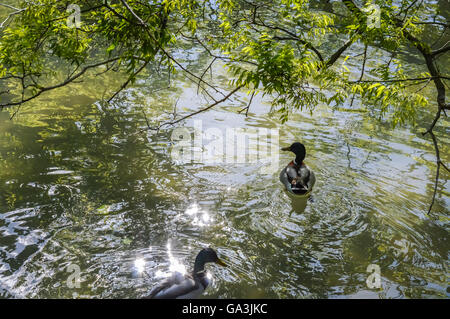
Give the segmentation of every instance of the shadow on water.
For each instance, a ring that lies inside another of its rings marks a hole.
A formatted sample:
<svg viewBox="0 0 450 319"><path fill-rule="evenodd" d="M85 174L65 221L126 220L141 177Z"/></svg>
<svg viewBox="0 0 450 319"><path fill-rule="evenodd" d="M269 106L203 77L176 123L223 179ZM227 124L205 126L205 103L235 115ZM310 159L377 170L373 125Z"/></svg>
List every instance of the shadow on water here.
<svg viewBox="0 0 450 319"><path fill-rule="evenodd" d="M286 197L287 196L290 200L293 213L294 212L298 214L299 214L303 213L306 207L311 194L306 195L308 196L302 195L298 195L292 194L289 192L285 190L284 192Z"/></svg>

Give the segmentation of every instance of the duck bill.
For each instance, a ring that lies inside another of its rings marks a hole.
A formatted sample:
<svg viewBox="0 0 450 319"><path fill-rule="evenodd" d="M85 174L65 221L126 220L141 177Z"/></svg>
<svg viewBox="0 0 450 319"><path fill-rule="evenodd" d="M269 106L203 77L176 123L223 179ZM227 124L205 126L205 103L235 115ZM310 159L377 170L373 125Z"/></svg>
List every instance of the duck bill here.
<svg viewBox="0 0 450 319"><path fill-rule="evenodd" d="M216 264L220 265L224 267L228 267L227 266L222 260L218 259L216 262Z"/></svg>
<svg viewBox="0 0 450 319"><path fill-rule="evenodd" d="M283 151L290 151L290 147L285 147L280 149Z"/></svg>

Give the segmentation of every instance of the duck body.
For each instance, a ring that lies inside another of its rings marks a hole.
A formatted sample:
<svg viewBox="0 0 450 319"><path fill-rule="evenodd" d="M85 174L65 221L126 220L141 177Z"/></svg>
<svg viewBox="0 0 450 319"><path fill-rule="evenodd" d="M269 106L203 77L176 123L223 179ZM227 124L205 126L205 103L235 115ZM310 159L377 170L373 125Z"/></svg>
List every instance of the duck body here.
<svg viewBox="0 0 450 319"><path fill-rule="evenodd" d="M204 269L206 263L210 262L214 262L222 266L226 266L217 256L216 252L210 248L200 250L196 258L192 274L182 274L178 272L173 273L171 277L168 278L152 289L147 299L191 299L196 298L203 293L210 283L210 279L208 278Z"/></svg>
<svg viewBox="0 0 450 319"><path fill-rule="evenodd" d="M210 281L207 277L205 273L201 274L182 274L178 272L174 272L172 276L168 278L152 290L148 298L153 299L193 299L199 297L203 293L210 283Z"/></svg>
<svg viewBox="0 0 450 319"><path fill-rule="evenodd" d="M305 165L303 161L306 155L306 151L304 145L298 142L293 144L289 147L281 149L287 151L291 151L296 154L296 158L287 165L280 173L280 180L284 185L287 191L294 194L299 195L305 195L311 192L316 180L314 172L310 168Z"/></svg>
<svg viewBox="0 0 450 319"><path fill-rule="evenodd" d="M314 172L310 170L303 162L301 168L295 165L291 165L291 161L280 173L280 180L284 185L289 192L298 195L304 195L310 192L314 185L316 180Z"/></svg>

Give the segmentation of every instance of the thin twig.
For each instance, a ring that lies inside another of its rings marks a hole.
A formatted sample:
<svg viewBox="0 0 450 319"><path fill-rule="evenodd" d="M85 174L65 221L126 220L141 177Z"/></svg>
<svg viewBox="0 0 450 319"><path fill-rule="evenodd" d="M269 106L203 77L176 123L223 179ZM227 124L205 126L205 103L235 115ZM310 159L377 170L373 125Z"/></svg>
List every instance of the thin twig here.
<svg viewBox="0 0 450 319"><path fill-rule="evenodd" d="M122 90L126 88L131 81L147 66L150 61L146 61L138 70L131 75L129 77L126 82L123 83L119 90L114 93L110 98L108 101L109 104Z"/></svg>
<svg viewBox="0 0 450 319"><path fill-rule="evenodd" d="M254 96L256 92L257 91L253 91L251 97L247 106L239 111L238 112L239 114L243 112L245 109L246 111L245 115L247 118L249 110L249 109L252 102Z"/></svg>
<svg viewBox="0 0 450 319"><path fill-rule="evenodd" d="M359 78L359 82L363 79L365 70L365 66L367 57L367 50L368 46L366 43L365 46L363 54L363 61L361 73ZM356 94L356 92L355 91L352 97L350 106L353 106L354 99Z"/></svg>

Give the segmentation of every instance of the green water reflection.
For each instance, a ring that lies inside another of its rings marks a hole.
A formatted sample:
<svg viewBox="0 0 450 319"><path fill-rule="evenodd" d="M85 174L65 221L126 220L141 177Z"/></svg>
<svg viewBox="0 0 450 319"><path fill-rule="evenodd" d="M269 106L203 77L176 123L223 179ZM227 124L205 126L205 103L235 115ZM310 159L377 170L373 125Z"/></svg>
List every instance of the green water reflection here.
<svg viewBox="0 0 450 319"><path fill-rule="evenodd" d="M145 296L158 279L183 265L189 270L198 250L206 246L214 246L230 268L209 267L214 279L204 297L231 298L392 297L448 297L449 224L448 209L450 203L448 174L442 173L432 217L426 214L433 190L434 172L434 152L430 141L422 137L418 128L404 127L392 131L389 125L376 122L368 113L338 111L319 106L314 114L295 113L287 124L282 125L266 100L256 95L247 118L235 112L246 105L249 98L244 92L225 104L195 118L202 121L204 128L263 128L279 130L279 143L284 146L296 140L303 141L308 151L306 162L315 172L317 179L312 201L302 209L293 208L278 179L278 173L261 174L262 163L236 164L177 163L170 157L172 128L146 134L146 116L153 121L172 111L176 101L179 113L187 112L205 104L203 97L196 95L196 88L179 75L167 90L154 91L167 86L166 77L149 72L112 104L101 102L107 88L117 88L121 82L117 76L100 77L50 93L24 107L12 122L7 111L0 113L0 297L54 298L91 297L110 298L135 298ZM382 284L381 289L370 289L366 283L369 264L380 265ZM67 266L77 264L81 271L80 288L69 288ZM191 68L200 68L207 59L191 51ZM448 139L441 138L444 162L450 161ZM225 85L227 78L218 65L215 80ZM291 155L282 153L279 160L279 170L291 160ZM442 137L448 133L448 120L443 119L438 130ZM434 116L427 109L420 116L427 121ZM193 121L180 124L192 128ZM145 269L145 274L137 272L135 267Z"/></svg>

